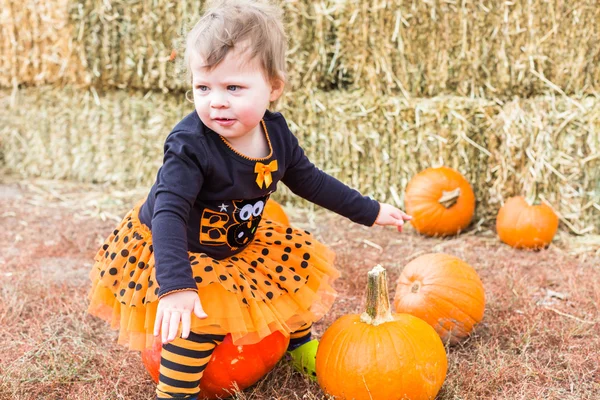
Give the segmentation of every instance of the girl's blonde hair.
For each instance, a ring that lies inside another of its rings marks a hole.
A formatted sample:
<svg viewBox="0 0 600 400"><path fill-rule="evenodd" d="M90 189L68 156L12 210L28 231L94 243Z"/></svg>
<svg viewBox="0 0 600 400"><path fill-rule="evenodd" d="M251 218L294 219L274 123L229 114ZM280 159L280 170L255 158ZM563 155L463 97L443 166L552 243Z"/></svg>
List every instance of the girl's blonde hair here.
<svg viewBox="0 0 600 400"><path fill-rule="evenodd" d="M248 52L250 60L258 57L267 79L273 80L280 79L285 81L286 73L285 63L286 39L283 27L281 9L266 0L215 0L207 2L204 14L188 34L186 40L184 60L187 70L188 81L191 81L190 56L194 53L198 54L204 59L206 68L210 69L215 68L236 45L242 42L249 44L244 50Z"/></svg>

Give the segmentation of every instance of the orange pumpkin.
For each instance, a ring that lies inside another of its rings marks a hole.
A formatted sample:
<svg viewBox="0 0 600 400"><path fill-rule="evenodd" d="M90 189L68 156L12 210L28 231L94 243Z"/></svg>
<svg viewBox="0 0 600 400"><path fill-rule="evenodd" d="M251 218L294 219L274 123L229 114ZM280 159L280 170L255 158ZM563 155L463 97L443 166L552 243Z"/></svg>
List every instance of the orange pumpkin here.
<svg viewBox="0 0 600 400"><path fill-rule="evenodd" d="M552 208L543 203L535 205L531 205L523 196L516 196L508 199L500 209L497 216L496 223L497 232L501 240L505 243L516 248L539 249L548 246L557 232L559 220Z"/></svg>
<svg viewBox="0 0 600 400"><path fill-rule="evenodd" d="M285 336L277 331L266 337L261 342L252 345L234 346L230 334L226 335L224 341L216 347L200 382L200 399L212 399L225 398L231 396L237 386L240 391L251 386L264 376L274 367L284 354L289 344L289 336ZM154 381L158 382L160 362L161 342L157 340L152 348L142 352L142 361Z"/></svg>
<svg viewBox="0 0 600 400"><path fill-rule="evenodd" d="M443 341L454 344L467 337L471 332L475 324L482 320L485 307L485 295L483 285L477 273L471 266L460 259L450 255L440 253L423 255L408 263L404 268L397 282L394 304L396 312L409 313L424 320L435 329Z"/></svg>
<svg viewBox="0 0 600 400"><path fill-rule="evenodd" d="M446 167L429 168L415 175L408 183L405 194L405 207L408 214L413 216L411 223L419 233L431 236L441 236L454 235L465 229L471 222L475 208L475 197L470 184L460 173L453 169Z"/></svg>
<svg viewBox="0 0 600 400"><path fill-rule="evenodd" d="M316 357L317 380L323 391L337 399L376 400L410 399L415 400L435 398L445 379L447 371L447 360L444 347L437 333L426 322L407 314L391 314L385 272L381 266L377 266L369 272L366 312L361 315L346 315L340 318L329 327L321 338Z"/></svg>
<svg viewBox="0 0 600 400"><path fill-rule="evenodd" d="M279 223L285 226L290 226L290 221L283 208L280 204L271 199L269 199L266 204L264 208L263 214L263 218L271 220Z"/></svg>

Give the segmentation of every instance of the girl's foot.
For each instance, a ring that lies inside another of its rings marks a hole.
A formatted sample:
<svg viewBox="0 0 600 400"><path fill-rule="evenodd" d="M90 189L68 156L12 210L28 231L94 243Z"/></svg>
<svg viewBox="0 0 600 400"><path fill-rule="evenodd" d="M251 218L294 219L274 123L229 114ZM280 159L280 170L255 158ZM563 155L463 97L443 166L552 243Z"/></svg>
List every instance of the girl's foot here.
<svg viewBox="0 0 600 400"><path fill-rule="evenodd" d="M315 363L317 350L319 343L317 339L312 340L303 344L297 348L288 352L292 359L292 366L298 371L305 374L311 381L316 381L316 370Z"/></svg>

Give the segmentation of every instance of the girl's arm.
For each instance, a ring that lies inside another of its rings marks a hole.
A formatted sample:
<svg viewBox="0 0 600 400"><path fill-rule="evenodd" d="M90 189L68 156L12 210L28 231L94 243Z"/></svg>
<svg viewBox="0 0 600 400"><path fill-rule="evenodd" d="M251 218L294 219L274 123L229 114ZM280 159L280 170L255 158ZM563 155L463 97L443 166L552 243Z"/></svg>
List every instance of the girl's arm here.
<svg viewBox="0 0 600 400"><path fill-rule="evenodd" d="M190 211L203 184L207 158L205 149L198 137L198 133L175 131L166 139L163 164L157 176L152 224L152 232L156 272L156 279L160 287L158 292L159 300L154 328L155 337L162 332L162 342L166 343L173 340L178 333L180 322L182 338L187 338L190 330L192 312L199 318L206 318L197 291L197 285L193 278L188 255L187 225Z"/></svg>
<svg viewBox="0 0 600 400"><path fill-rule="evenodd" d="M319 169L307 158L294 135L288 130L291 150L285 174L282 180L294 193L314 203L348 218L355 222L368 226L377 225L392 225L397 227L400 232L405 221L411 218L401 210L389 204L379 202L366 196Z"/></svg>

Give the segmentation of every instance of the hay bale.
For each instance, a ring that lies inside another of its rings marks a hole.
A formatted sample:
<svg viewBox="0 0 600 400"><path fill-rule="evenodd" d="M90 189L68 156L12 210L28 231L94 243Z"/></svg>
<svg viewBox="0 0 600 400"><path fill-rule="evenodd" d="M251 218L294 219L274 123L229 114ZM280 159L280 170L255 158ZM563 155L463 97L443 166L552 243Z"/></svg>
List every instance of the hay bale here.
<svg viewBox="0 0 600 400"><path fill-rule="evenodd" d="M548 92L548 80L570 94L592 93L597 89L600 78L598 59L600 55L600 10L595 0L564 1L528 0L485 2L467 0L456 2L387 0L329 2L328 12L335 28L335 41L323 42L323 52L332 55L328 60L330 76L339 78L338 84L354 88L367 88L373 92L393 92L416 96L435 96L443 93L491 98L527 97Z"/></svg>
<svg viewBox="0 0 600 400"><path fill-rule="evenodd" d="M3 138L2 151L6 165L23 177L35 176L98 183L110 183L118 185L140 185L149 184L155 175L162 160L162 148L166 135L184 114L190 112L180 100L182 95L131 94L124 92L114 92L98 95L93 89L88 91L76 91L69 88L62 90L45 88L38 90L30 89L18 92L16 97L7 96L0 100L0 119L7 122L0 129Z"/></svg>
<svg viewBox="0 0 600 400"><path fill-rule="evenodd" d="M23 83L30 85L77 83L87 83L87 74L83 65L79 60L76 53L77 41L68 17L68 10L69 0L0 0L0 87L15 87Z"/></svg>
<svg viewBox="0 0 600 400"><path fill-rule="evenodd" d="M531 195L534 190L555 208L564 224L574 233L600 232L600 105L595 98L561 98L549 96L526 100L516 100L503 104L477 99L454 97L409 100L392 96L372 96L363 91L345 92L312 92L308 90L287 95L280 108L312 161L328 173L378 199L403 206L403 189L413 175L427 167L445 165L460 170L472 184L477 198L476 223L492 224L500 204L509 196L520 194ZM6 166L22 176L37 176L95 182L107 182L121 186L151 184L162 159L162 145L165 137L178 120L194 108L180 95L172 95L111 92L99 96L91 92L69 91L65 93L50 89L40 91L26 90L18 93L11 104L9 98L0 101L0 117L8 123L0 129L3 138L2 151ZM279 195L280 200L299 201L284 189Z"/></svg>
<svg viewBox="0 0 600 400"><path fill-rule="evenodd" d="M542 201L547 201L559 215L560 219L573 232L582 234L600 230L600 101L593 97L581 99L563 98L549 96L533 100L514 100L504 105L490 127L490 131L502 139L502 145L493 150L494 158L492 168L498 168L491 176L489 192L496 198L505 200L508 195L521 193L532 198L536 196Z"/></svg>
<svg viewBox="0 0 600 400"><path fill-rule="evenodd" d="M71 23L78 28L81 53L93 78L93 86L105 88L116 87L124 89L160 89L165 91L184 87L181 64L172 62L172 51L182 48L182 33L186 31L192 21L200 14L204 1L141 0L133 2L120 0L107 2L103 1L86 0L75 7L71 7L70 12Z"/></svg>
<svg viewBox="0 0 600 400"><path fill-rule="evenodd" d="M284 9L285 23L290 39L288 57L290 87L326 90L364 89L371 93L401 94L406 97L426 97L444 94L506 100L514 96L529 97L559 90L569 94L580 95L597 91L600 74L600 31L599 27L600 11L595 0L577 0L569 1L523 0L484 3L472 0L457 2L386 0L346 0L342 1L278 0ZM66 9L67 0L27 0L29 13L51 12L61 29L50 31L57 47L32 52L12 44L12 37L37 37L38 28L30 23L19 24L13 10L21 10L21 0L0 0L7 4L2 14L4 45L0 50L1 58L20 59L0 68L0 85L29 84L43 79L55 79L50 71L40 74L33 66L45 63L78 67L80 65L64 63L66 48L76 54L87 75L79 79L100 88L108 87L171 90L187 90L179 57L171 61L172 50L182 53L183 35L200 14L204 1L142 0L133 2L122 0L87 0L74 3ZM11 65L32 67L30 74L11 72ZM48 16L30 19L48 28Z"/></svg>

